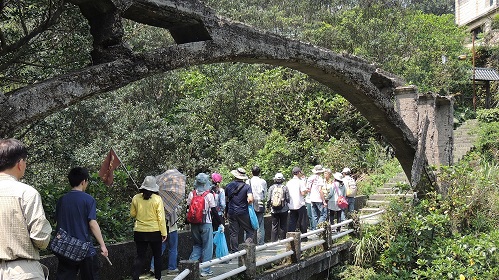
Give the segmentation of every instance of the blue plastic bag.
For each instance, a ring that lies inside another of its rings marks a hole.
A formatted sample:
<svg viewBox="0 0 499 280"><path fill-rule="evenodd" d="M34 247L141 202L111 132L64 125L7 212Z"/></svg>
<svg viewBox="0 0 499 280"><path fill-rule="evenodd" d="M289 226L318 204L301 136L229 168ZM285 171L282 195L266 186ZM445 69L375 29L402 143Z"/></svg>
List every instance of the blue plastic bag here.
<svg viewBox="0 0 499 280"><path fill-rule="evenodd" d="M259 224L257 216L252 204L249 204L248 207L249 215L251 223L253 229L256 230L259 228Z"/></svg>
<svg viewBox="0 0 499 280"><path fill-rule="evenodd" d="M228 248L225 236L219 227L219 229L218 230L214 232L214 235L213 242L216 248L215 249L215 254L216 258L219 258L225 256L229 254Z"/></svg>

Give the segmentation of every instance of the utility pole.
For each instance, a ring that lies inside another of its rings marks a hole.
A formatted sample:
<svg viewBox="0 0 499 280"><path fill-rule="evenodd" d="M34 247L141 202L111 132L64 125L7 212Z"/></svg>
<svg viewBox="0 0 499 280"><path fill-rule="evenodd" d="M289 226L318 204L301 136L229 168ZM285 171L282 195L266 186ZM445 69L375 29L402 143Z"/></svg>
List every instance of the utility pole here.
<svg viewBox="0 0 499 280"><path fill-rule="evenodd" d="M475 31L472 31L472 57L473 75L472 80L473 78L472 84L473 82L473 109L476 113L476 87L475 76L476 72L475 61Z"/></svg>

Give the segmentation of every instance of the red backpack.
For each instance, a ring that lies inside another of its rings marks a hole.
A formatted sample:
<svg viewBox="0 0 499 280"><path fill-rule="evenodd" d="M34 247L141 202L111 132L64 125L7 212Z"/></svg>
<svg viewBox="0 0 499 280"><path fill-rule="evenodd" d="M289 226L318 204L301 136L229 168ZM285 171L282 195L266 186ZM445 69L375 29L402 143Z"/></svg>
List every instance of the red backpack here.
<svg viewBox="0 0 499 280"><path fill-rule="evenodd" d="M210 192L210 190L208 190L204 192L200 195L197 194L196 190L193 190L193 195L189 208L187 215L187 222L194 224L200 224L205 222L206 220L205 216L207 213L205 203L206 205L205 198Z"/></svg>

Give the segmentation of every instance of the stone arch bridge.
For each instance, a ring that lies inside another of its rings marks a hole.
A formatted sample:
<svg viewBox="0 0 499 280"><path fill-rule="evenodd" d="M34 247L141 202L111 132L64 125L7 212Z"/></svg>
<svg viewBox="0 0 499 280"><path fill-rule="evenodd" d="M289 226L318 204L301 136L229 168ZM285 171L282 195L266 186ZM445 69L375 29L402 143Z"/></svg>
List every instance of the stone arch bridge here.
<svg viewBox="0 0 499 280"><path fill-rule="evenodd" d="M452 164L452 100L432 94L418 94L415 87L405 86L402 80L357 57L335 53L329 50L255 29L247 25L224 18L198 0L67 0L78 6L90 25L90 32L93 37L92 65L74 72L63 75L4 94L0 94L0 137L8 137L17 129L89 97L125 86L134 81L159 73L193 65L228 62L261 63L287 67L303 72L347 99L393 147L397 158L414 187L419 184L421 178L429 176L425 169L428 164ZM133 53L123 42L122 18L168 30L177 44L144 53Z"/></svg>

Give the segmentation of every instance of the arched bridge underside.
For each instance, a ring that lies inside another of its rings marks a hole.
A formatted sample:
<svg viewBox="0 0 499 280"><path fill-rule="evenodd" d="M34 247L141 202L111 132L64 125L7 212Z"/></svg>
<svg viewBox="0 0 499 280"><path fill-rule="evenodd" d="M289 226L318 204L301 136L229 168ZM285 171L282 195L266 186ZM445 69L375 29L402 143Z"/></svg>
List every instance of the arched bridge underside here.
<svg viewBox="0 0 499 280"><path fill-rule="evenodd" d="M92 55L93 65L40 83L31 85L0 96L0 136L5 137L11 135L17 129L89 97L123 87L132 82L159 73L194 65L229 62L262 63L287 67L303 72L347 99L386 139L395 149L396 155L406 174L410 178L417 147L417 140L395 109L390 97L400 82L371 64L356 57L337 54L329 50L266 32L262 32L244 24L220 17L211 9L198 0L179 0L175 1L159 0L68 0L77 5L88 20L94 40ZM145 53L133 53L123 42L122 17L141 23L169 30L177 44Z"/></svg>

